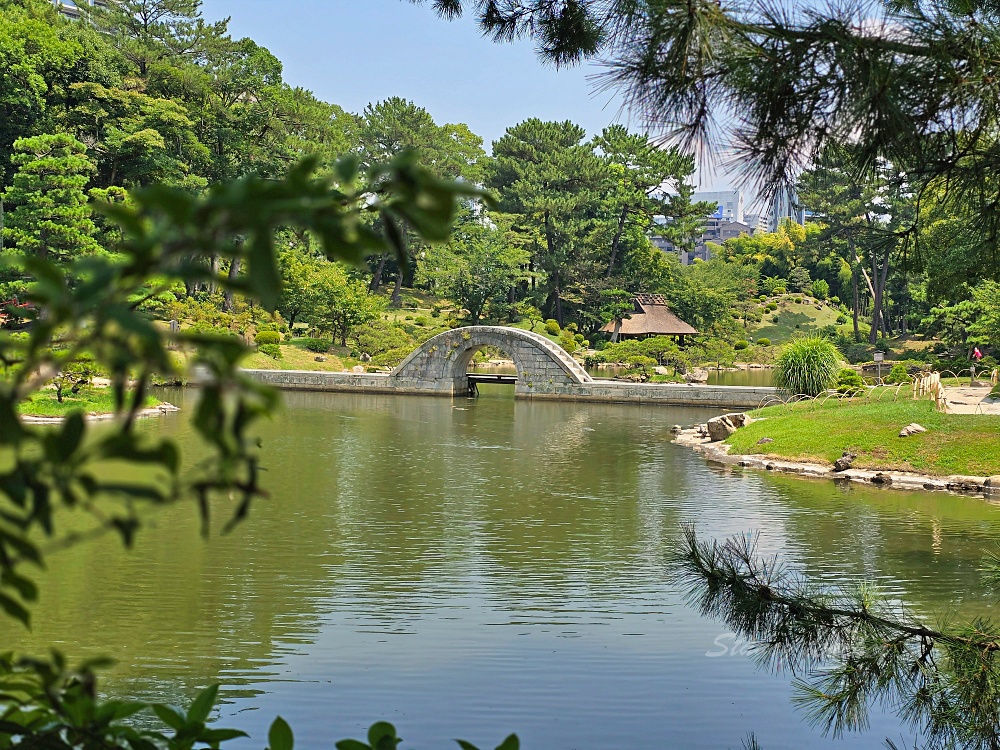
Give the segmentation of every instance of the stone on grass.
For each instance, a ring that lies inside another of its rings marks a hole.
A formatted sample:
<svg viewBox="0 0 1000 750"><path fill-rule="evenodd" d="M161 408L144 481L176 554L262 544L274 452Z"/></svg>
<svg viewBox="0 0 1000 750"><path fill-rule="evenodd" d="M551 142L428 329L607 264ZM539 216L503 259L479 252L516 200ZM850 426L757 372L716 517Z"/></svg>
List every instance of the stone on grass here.
<svg viewBox="0 0 1000 750"><path fill-rule="evenodd" d="M318 355L313 359L317 362L326 362L327 358L321 355Z"/></svg>
<svg viewBox="0 0 1000 750"><path fill-rule="evenodd" d="M706 423L708 434L712 442L717 442L725 440L736 431L737 427L729 418L729 414L711 419Z"/></svg>
<svg viewBox="0 0 1000 750"><path fill-rule="evenodd" d="M851 468L853 463L857 456L855 454L845 451L840 458L835 461L834 468L834 472L842 472Z"/></svg>
<svg viewBox="0 0 1000 750"><path fill-rule="evenodd" d="M879 472L871 479L871 483L876 485L883 486L887 486L892 484L892 479L889 475Z"/></svg>
<svg viewBox="0 0 1000 750"><path fill-rule="evenodd" d="M361 365L357 365L352 368L352 372L354 373L358 373L360 374L365 372L365 368Z"/></svg>
<svg viewBox="0 0 1000 750"><path fill-rule="evenodd" d="M775 441L772 438L768 437L763 437L757 441L757 445L767 444Z"/></svg>
<svg viewBox="0 0 1000 750"><path fill-rule="evenodd" d="M902 429L899 434L899 437L907 437L916 434L926 432L927 429L916 423L911 423Z"/></svg>

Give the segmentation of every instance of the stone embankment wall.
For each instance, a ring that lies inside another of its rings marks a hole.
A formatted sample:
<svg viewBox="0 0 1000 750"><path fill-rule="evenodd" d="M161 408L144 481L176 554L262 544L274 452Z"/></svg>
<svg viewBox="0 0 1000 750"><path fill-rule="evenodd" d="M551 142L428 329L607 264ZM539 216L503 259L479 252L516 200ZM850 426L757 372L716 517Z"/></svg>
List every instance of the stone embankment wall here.
<svg viewBox="0 0 1000 750"><path fill-rule="evenodd" d="M775 388L670 384L631 383L591 379L587 382L556 382L556 378L523 380L521 374L514 394L519 398L692 406L691 405L737 409L757 408L763 400L776 396ZM444 378L421 379L412 377L399 377L389 374L371 374L306 371L248 370L244 372L260 382L282 389L330 392L360 392L451 396L461 392L458 376L448 372Z"/></svg>

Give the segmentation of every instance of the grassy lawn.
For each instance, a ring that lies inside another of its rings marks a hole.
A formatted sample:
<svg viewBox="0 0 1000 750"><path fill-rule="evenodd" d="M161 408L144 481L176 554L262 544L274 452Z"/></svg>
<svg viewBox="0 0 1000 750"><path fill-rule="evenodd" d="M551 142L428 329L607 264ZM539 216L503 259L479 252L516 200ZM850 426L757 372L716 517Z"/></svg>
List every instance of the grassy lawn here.
<svg viewBox="0 0 1000 750"><path fill-rule="evenodd" d="M60 417L76 410L81 410L87 413L114 413L114 402L111 388L88 386L83 388L76 394L64 393L63 402L58 403L55 390L45 389L33 394L20 404L19 410L21 414L29 416ZM162 402L151 396L146 396L145 408L156 406Z"/></svg>
<svg viewBox="0 0 1000 750"><path fill-rule="evenodd" d="M320 355L305 348L302 340L293 340L279 344L284 358L277 360L256 351L251 353L242 361L241 366L248 369L281 370L341 371L359 363L349 358L349 348L335 347L329 352ZM326 362L316 362L316 356L322 356L326 358Z"/></svg>
<svg viewBox="0 0 1000 750"><path fill-rule="evenodd" d="M828 325L835 325L839 312L822 303L822 309L816 309L816 301L808 297L803 297L803 303L794 303L794 298L802 295L787 295L778 300L778 309L772 313L766 313L764 319L752 333L754 339L769 338L773 344L784 343L792 339L795 335L807 333Z"/></svg>
<svg viewBox="0 0 1000 750"><path fill-rule="evenodd" d="M755 418L767 418L739 430L728 439L733 454L758 454L793 460L809 461L830 464L847 451L858 454L854 468L911 471L932 475L963 474L985 476L1000 475L1000 417L987 415L938 414L930 401L901 400L897 402L838 402L833 399L822 405L812 402L770 407L751 413ZM900 429L912 422L920 423L929 431L901 439L898 435ZM758 445L757 441L766 436L775 442Z"/></svg>

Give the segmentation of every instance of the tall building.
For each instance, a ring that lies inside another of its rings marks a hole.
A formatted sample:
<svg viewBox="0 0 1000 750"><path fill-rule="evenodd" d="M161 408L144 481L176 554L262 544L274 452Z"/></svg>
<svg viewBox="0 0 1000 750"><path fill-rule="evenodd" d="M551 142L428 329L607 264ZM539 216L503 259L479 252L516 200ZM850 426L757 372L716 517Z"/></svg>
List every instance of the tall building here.
<svg viewBox="0 0 1000 750"><path fill-rule="evenodd" d="M780 223L787 218L801 225L805 225L805 209L800 205L797 193L792 189L787 189L779 192L773 199L768 217L768 231L772 232L776 231Z"/></svg>
<svg viewBox="0 0 1000 750"><path fill-rule="evenodd" d="M692 197L692 202L711 202L717 204L717 210L710 215L718 219L731 222L745 223L744 208L744 194L742 190L734 190L699 192L695 192Z"/></svg>
<svg viewBox="0 0 1000 750"><path fill-rule="evenodd" d="M73 19L77 19L81 16L80 7L92 6L96 5L106 7L106 0L53 0L53 3L63 16Z"/></svg>
<svg viewBox="0 0 1000 750"><path fill-rule="evenodd" d="M672 252L677 254L682 265L689 265L697 260L708 261L711 257L711 251L708 244L722 245L726 240L732 239L744 234L753 235L755 228L744 223L729 221L712 216L707 218L703 233L696 243L693 249L689 250L678 248L664 238L655 235L650 238L653 244L664 252Z"/></svg>

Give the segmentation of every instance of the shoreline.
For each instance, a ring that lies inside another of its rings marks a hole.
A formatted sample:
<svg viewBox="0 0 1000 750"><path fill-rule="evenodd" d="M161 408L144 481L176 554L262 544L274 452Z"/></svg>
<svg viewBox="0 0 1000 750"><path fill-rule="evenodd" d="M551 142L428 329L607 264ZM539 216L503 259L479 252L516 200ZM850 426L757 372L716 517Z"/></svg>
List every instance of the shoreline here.
<svg viewBox="0 0 1000 750"><path fill-rule="evenodd" d="M678 431L671 443L691 448L705 456L707 460L714 463L762 471L788 474L805 478L828 479L837 482L855 482L884 489L932 491L945 491L991 499L1000 498L1000 476L989 477L960 475L934 476L888 469L848 469L837 472L832 465L792 460L765 454L743 455L729 453L731 446L723 441L713 441L695 427Z"/></svg>
<svg viewBox="0 0 1000 750"><path fill-rule="evenodd" d="M136 416L140 418L159 416L181 410L168 402L162 402L155 406L140 410ZM55 416L24 415L18 415L21 421L28 424L56 424L61 423L67 415ZM118 415L110 412L92 412L84 414L85 421L105 421L113 419Z"/></svg>

